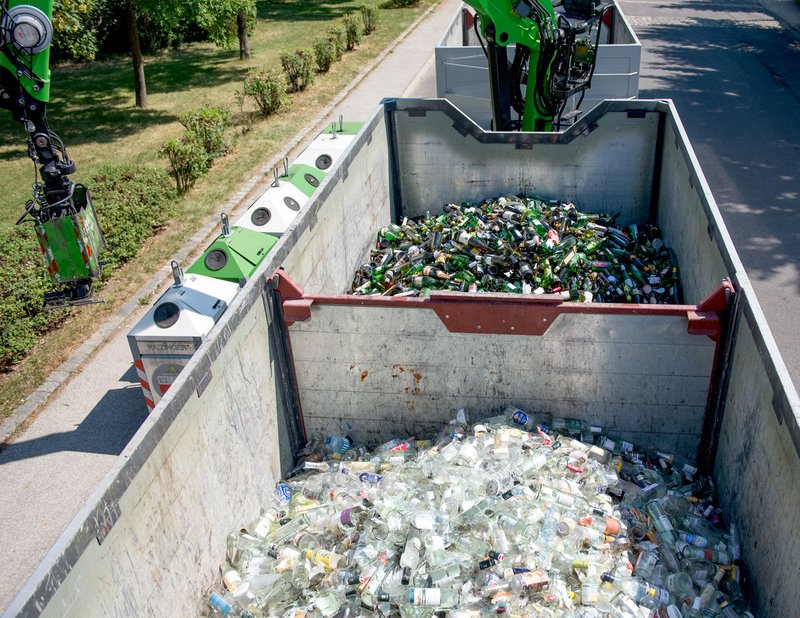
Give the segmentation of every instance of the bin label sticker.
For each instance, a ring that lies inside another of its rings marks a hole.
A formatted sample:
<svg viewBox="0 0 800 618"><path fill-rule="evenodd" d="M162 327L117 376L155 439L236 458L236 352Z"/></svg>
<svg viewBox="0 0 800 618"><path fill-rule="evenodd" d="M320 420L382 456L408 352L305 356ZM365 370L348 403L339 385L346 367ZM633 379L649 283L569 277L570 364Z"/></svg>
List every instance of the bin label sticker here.
<svg viewBox="0 0 800 618"><path fill-rule="evenodd" d="M161 396L165 395L168 390L172 385L183 368L183 366L174 364L165 364L157 367L153 374L152 382Z"/></svg>

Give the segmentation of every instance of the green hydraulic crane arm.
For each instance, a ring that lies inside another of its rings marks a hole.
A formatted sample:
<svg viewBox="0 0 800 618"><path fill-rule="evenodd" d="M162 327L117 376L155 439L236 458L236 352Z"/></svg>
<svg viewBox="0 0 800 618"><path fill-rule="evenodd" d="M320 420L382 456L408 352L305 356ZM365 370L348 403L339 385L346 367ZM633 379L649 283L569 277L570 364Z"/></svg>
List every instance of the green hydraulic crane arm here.
<svg viewBox="0 0 800 618"><path fill-rule="evenodd" d="M49 42L52 35L40 29L41 25L33 18L14 18L16 7L33 7L51 24L54 0L9 0L4 15L4 31L7 35L5 40L0 41L0 66L16 78L20 89L31 99L45 104L49 101L50 89L50 72L49 63L50 51ZM21 41L36 42L37 46L19 49L14 43L14 30L18 32L17 36ZM45 44L43 49L35 50ZM11 84L11 78L6 79Z"/></svg>
<svg viewBox="0 0 800 618"><path fill-rule="evenodd" d="M50 45L53 33L53 0L0 0L0 107L10 110L14 118L22 124L28 136L28 155L37 167L42 179L34 184L33 198L26 204L25 213L18 222L33 222L48 273L61 290L45 296L45 305L51 307L87 303L92 293L92 283L100 274L99 252L105 245L87 187L75 183L68 177L77 170L61 140L48 126L46 111L50 95Z"/></svg>
<svg viewBox="0 0 800 618"><path fill-rule="evenodd" d="M527 49L528 63L527 83L521 127L522 131L552 131L553 118L556 112L548 96L548 86L552 62L555 57L556 44L559 34L554 8L550 0L464 0L477 12L482 33L489 45L490 78L492 82L492 95L496 130L507 130L510 120L499 108L509 106L503 99L510 78L505 67L507 56L504 48L512 44Z"/></svg>

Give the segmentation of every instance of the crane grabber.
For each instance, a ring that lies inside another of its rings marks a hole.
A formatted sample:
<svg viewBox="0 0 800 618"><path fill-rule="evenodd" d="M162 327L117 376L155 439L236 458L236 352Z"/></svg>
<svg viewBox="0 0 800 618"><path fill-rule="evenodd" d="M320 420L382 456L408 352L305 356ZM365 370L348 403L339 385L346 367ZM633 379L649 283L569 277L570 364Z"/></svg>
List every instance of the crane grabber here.
<svg viewBox="0 0 800 618"><path fill-rule="evenodd" d="M575 115L585 92L590 86L594 70L601 23L605 14L614 5L601 3L596 0L566 0L556 3L546 0L465 0L477 13L476 29L480 25L480 39L488 60L494 130L550 131L560 129L561 122ZM576 94L580 97L575 110L566 111L567 101ZM508 47L514 45L513 61L509 62ZM512 109L519 118L512 118Z"/></svg>
<svg viewBox="0 0 800 618"><path fill-rule="evenodd" d="M50 92L49 51L53 33L52 20L53 0L3 0L0 18L0 107L11 111L15 120L23 124L28 140L28 156L33 160L36 171L32 197L25 205L25 212L16 224L31 222L34 226L48 273L56 284L56 291L45 296L45 307L52 308L92 303L92 283L102 273L98 255L104 247L104 240L87 187L69 179L77 169L60 138L49 128L46 113Z"/></svg>

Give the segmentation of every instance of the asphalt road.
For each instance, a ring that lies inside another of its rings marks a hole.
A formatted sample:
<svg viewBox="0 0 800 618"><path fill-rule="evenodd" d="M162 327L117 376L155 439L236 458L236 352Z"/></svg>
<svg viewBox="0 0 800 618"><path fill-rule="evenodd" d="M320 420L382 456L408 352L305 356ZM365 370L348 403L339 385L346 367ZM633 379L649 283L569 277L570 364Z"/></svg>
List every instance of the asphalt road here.
<svg viewBox="0 0 800 618"><path fill-rule="evenodd" d="M800 291L800 208L800 31L787 28L786 23L800 24L800 8L790 0L762 0L789 22L778 21L758 3L742 0L731 3L707 0L619 0L643 44L640 89L641 98L672 98L677 107L796 384L800 383L800 329L796 324L794 301ZM112 464L147 414L124 336L145 310L141 307L122 324L87 362L84 370L56 393L29 428L0 452L0 523L0 542L4 555L0 585L0 608L5 607ZM334 110L350 119L365 119L384 96L435 96L432 48L457 8L457 0L448 0L393 52Z"/></svg>
<svg viewBox="0 0 800 618"><path fill-rule="evenodd" d="M800 130L800 7L791 0L758 2L747 0L723 2L711 0L620 0L620 4L643 45L639 98L672 98L751 281L795 386L800 385L800 327L798 323L800 283Z"/></svg>

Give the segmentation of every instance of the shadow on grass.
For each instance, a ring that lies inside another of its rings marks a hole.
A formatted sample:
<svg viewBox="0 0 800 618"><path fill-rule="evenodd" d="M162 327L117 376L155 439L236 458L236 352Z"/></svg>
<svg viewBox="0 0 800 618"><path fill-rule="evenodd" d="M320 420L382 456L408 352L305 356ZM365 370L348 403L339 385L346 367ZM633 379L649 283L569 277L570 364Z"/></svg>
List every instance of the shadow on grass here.
<svg viewBox="0 0 800 618"><path fill-rule="evenodd" d="M153 110L144 110L133 107L126 108L84 105L76 112L59 114L52 107L49 115L50 129L61 137L68 148L75 146L93 143L100 144L109 144L152 126L168 124L177 120L177 116ZM25 155L27 134L20 125L4 122L0 127L0 144L18 144L19 147L0 152L0 161L14 161Z"/></svg>
<svg viewBox="0 0 800 618"><path fill-rule="evenodd" d="M296 0L269 0L257 2L257 15L259 19L265 19L283 21L287 20L304 21L331 21L344 16L355 11L361 3L355 3L351 0L300 1Z"/></svg>
<svg viewBox="0 0 800 618"><path fill-rule="evenodd" d="M133 100L133 71L130 61L124 57L99 63L53 69L51 102L48 107L48 117L51 129L63 138L67 146L92 143L107 144L153 126L172 123L179 119L177 115L153 109L135 108ZM234 64L235 54L229 51L195 47L145 57L145 72L148 95L167 94L193 88L213 87L224 83L239 82L245 77L245 68ZM26 134L20 125L12 121L9 115L0 116L0 144L20 144L21 149L25 148ZM13 160L19 156L19 149L0 153L0 160Z"/></svg>

